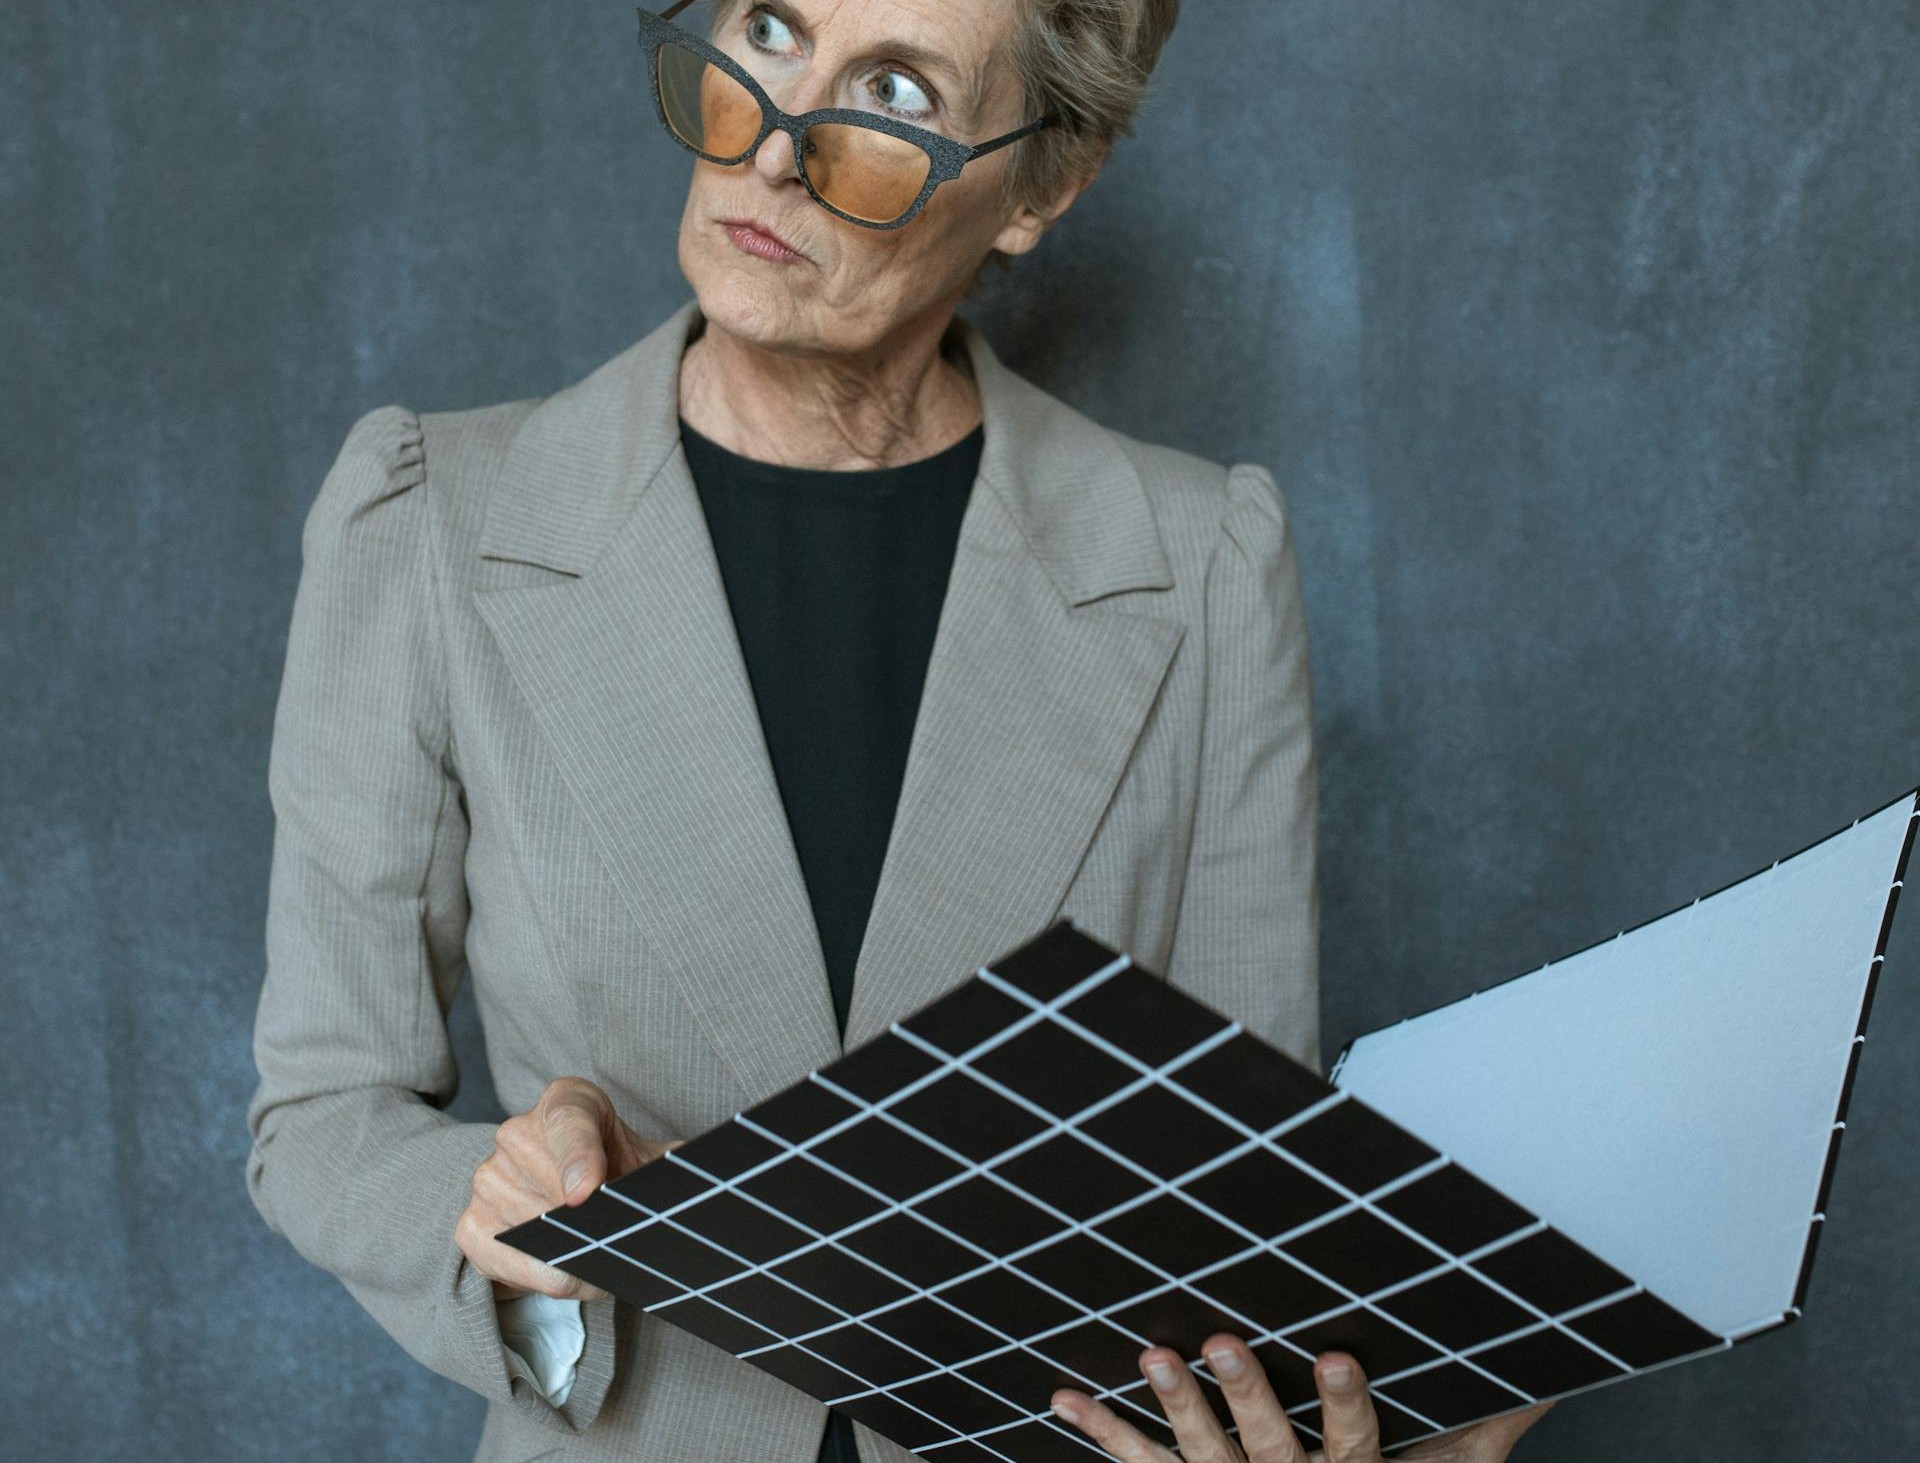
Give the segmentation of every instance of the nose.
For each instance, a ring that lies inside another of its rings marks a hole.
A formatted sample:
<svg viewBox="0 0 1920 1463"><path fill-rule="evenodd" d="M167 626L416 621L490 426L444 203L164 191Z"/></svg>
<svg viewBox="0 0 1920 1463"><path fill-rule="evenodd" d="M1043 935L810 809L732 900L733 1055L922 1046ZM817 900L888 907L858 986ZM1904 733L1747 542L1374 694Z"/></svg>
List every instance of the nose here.
<svg viewBox="0 0 1920 1463"><path fill-rule="evenodd" d="M771 183L798 179L794 141L783 129L775 128L762 143L751 161L763 178ZM812 76L805 76L783 89L768 88L768 94L777 105L794 114L834 105L829 86L816 83Z"/></svg>
<svg viewBox="0 0 1920 1463"><path fill-rule="evenodd" d="M761 144L752 161L759 174L770 183L777 183L798 177L792 140L785 131L775 128Z"/></svg>

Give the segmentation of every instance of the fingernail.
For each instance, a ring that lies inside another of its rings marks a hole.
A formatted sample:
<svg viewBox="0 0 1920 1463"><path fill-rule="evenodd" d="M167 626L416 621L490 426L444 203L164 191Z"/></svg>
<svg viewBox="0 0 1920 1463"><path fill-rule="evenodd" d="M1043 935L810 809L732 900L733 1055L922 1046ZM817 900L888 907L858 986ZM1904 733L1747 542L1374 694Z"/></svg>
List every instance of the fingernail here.
<svg viewBox="0 0 1920 1463"><path fill-rule="evenodd" d="M1150 1382L1155 1389L1162 1393L1171 1393L1176 1388L1176 1376L1174 1368L1169 1364L1162 1361L1148 1363L1146 1368Z"/></svg>
<svg viewBox="0 0 1920 1463"><path fill-rule="evenodd" d="M1337 1391L1347 1389L1353 1380L1353 1369L1346 1363L1334 1363L1324 1368L1323 1375L1329 1387Z"/></svg>
<svg viewBox="0 0 1920 1463"><path fill-rule="evenodd" d="M1077 1423L1077 1413L1071 1405L1065 1402L1056 1401L1051 1404L1052 1410L1056 1416L1065 1421L1072 1423Z"/></svg>
<svg viewBox="0 0 1920 1463"><path fill-rule="evenodd" d="M569 1167L563 1176L563 1189L565 1193L571 1194L585 1176L588 1170L584 1161L579 1161Z"/></svg>
<svg viewBox="0 0 1920 1463"><path fill-rule="evenodd" d="M1236 1352L1228 1350L1207 1353L1208 1361L1217 1377L1223 1380L1238 1379L1244 1368L1241 1358Z"/></svg>

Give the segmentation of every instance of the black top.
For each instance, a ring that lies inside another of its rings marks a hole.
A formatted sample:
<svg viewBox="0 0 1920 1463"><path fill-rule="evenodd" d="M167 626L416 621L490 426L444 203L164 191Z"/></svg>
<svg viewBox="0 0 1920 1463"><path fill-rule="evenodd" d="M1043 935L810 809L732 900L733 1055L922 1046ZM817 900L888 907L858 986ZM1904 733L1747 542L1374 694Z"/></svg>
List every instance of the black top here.
<svg viewBox="0 0 1920 1463"><path fill-rule="evenodd" d="M746 458L702 436L682 418L681 439L704 512L817 927L837 1021L844 1032L856 962L883 862L960 526L984 444L984 425L931 457L885 469L832 471L790 467ZM824 1435L820 1463L857 1463L852 1426L835 1412Z"/></svg>

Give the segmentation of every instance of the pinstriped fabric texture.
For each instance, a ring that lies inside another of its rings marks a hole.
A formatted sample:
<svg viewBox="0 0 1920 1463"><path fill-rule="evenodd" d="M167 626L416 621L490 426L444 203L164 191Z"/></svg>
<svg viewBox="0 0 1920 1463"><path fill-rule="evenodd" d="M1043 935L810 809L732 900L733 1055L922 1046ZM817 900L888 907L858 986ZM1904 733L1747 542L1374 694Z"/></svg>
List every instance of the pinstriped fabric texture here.
<svg viewBox="0 0 1920 1463"><path fill-rule="evenodd" d="M444 1017L462 979L471 981L501 1102L523 1112L554 1077L578 1073L603 1086L628 1124L653 1137L691 1137L840 1054L816 930L677 425L679 356L704 323L692 299L622 354L554 396L443 414L384 405L354 423L310 510L268 772L276 825L246 1184L263 1217L309 1261L333 1273L410 1356L489 1400L477 1463L530 1459L558 1446L566 1458L812 1463L825 1413L812 1399L665 1323L605 1300L585 1304L586 1345L568 1401L557 1408L508 1370L490 1285L460 1255L452 1234L494 1130L444 1113L459 1081ZM857 965L847 1044L866 1039L1063 915L1319 1068L1314 766L1306 627L1283 494L1264 467L1222 464L1105 429L1003 365L972 323L957 317L944 348L975 375L986 421L982 463L963 521L880 882ZM909 1454L861 1429L867 1463L903 1463Z"/></svg>

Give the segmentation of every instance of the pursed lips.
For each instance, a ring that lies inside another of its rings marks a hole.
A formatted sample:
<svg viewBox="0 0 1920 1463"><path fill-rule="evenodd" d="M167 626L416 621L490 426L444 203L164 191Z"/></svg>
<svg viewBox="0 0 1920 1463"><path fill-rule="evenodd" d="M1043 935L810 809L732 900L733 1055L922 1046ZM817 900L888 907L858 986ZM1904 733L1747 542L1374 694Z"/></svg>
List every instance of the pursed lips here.
<svg viewBox="0 0 1920 1463"><path fill-rule="evenodd" d="M720 226L748 230L792 253L805 258L804 252L765 225L751 218L733 217L719 220Z"/></svg>

